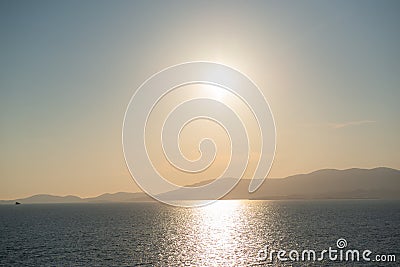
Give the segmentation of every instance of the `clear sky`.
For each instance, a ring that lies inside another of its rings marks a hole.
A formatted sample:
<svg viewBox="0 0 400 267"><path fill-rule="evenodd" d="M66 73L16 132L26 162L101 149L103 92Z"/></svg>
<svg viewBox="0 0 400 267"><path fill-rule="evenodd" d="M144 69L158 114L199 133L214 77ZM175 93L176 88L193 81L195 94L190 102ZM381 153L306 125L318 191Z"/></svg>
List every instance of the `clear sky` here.
<svg viewBox="0 0 400 267"><path fill-rule="evenodd" d="M394 1L181 1L21 1L2 0L0 7L0 199L23 197L40 193L67 195L92 196L107 192L138 191L126 168L121 146L121 127L125 110L131 96L144 80L154 73L171 65L194 60L216 61L233 67L248 75L261 89L269 102L275 118L277 131L277 146L276 157L269 177L282 177L323 168L340 168L385 166L400 169L400 15L400 1Z"/></svg>

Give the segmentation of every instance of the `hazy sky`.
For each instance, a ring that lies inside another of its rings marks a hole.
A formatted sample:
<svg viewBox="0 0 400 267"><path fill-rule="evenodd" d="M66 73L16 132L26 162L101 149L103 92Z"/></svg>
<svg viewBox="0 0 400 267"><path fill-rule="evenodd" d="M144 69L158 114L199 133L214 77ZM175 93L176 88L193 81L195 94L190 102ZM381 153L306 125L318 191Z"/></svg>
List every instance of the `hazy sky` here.
<svg viewBox="0 0 400 267"><path fill-rule="evenodd" d="M2 0L0 7L0 199L16 198L41 193L65 195L94 196L105 192L138 191L126 168L121 146L121 126L126 107L132 95L144 80L154 73L171 65L194 60L216 61L234 67L251 77L262 90L268 101L275 117L277 132L277 146L276 157L269 177L282 177L323 168L337 168L386 166L400 169L400 49L400 3L396 1L246 1L239 2L203 1L10 1Z"/></svg>

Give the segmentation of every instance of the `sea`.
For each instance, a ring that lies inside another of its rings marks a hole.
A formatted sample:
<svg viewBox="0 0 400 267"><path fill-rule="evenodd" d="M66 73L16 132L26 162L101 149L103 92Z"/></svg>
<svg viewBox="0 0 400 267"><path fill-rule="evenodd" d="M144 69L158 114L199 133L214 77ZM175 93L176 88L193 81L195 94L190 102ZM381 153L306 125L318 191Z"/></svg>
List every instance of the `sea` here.
<svg viewBox="0 0 400 267"><path fill-rule="evenodd" d="M221 200L207 206L198 208L184 208L170 206L154 202L131 203L87 204L38 204L0 205L0 266L400 266L400 202L396 200L290 200L253 201L243 200Z"/></svg>

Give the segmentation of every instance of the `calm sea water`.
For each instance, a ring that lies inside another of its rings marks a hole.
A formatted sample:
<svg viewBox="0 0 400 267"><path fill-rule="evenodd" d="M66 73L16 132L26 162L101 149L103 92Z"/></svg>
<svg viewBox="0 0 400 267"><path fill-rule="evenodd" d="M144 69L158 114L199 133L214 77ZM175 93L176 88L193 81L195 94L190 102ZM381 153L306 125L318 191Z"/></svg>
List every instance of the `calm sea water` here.
<svg viewBox="0 0 400 267"><path fill-rule="evenodd" d="M98 204L57 204L6 206L0 206L0 266L348 266L400 266L400 201L365 200L337 201L223 201L201 208L192 209L172 207L156 203ZM396 256L396 263L356 262L322 261L279 261L275 256L273 264L263 258L263 251L278 250L299 250L311 249L321 251L330 247L337 249L336 241L340 238L346 239L348 245L344 249L372 250L371 259L377 254L392 254Z"/></svg>

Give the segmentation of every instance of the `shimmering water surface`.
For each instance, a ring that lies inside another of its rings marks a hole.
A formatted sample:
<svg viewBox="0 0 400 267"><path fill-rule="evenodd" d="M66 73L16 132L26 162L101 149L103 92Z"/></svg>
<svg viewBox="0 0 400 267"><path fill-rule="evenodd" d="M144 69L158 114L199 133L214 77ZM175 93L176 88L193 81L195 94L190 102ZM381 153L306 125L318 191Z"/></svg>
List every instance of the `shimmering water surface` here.
<svg viewBox="0 0 400 267"><path fill-rule="evenodd" d="M366 200L331 200L329 201L221 201L205 207L192 209L172 207L157 203L93 204L48 204L38 205L0 206L0 266L282 266L399 266L400 258L400 201ZM344 237L348 243L346 249L372 250L372 254L392 254L396 256L397 263L362 263L331 261L315 262L311 261L283 262L276 260L272 263L261 261L259 251L267 245L272 249L295 250L313 249L317 251L336 247L336 240Z"/></svg>

